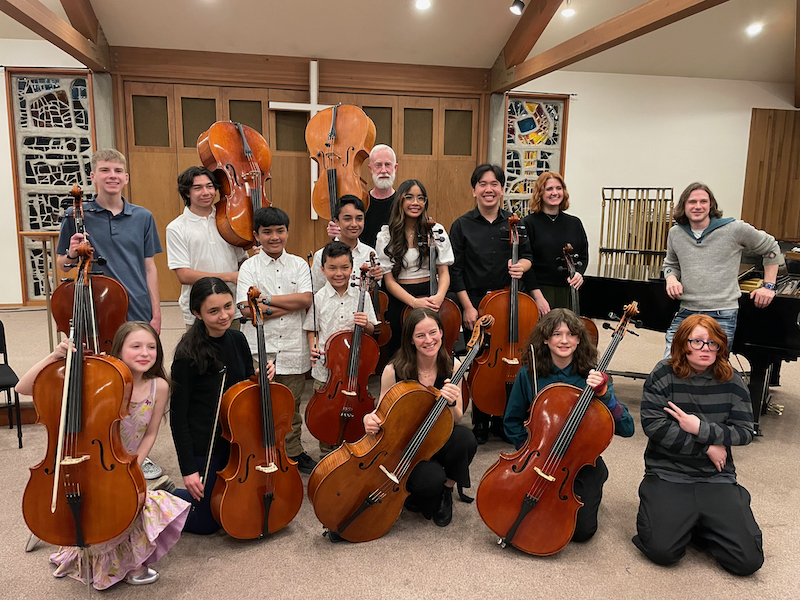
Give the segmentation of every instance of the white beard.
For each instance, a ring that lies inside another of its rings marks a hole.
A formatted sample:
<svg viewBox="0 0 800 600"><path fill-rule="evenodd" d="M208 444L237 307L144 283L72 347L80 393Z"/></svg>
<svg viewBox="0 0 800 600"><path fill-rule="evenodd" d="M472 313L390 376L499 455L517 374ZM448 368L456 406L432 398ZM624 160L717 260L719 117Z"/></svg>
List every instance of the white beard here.
<svg viewBox="0 0 800 600"><path fill-rule="evenodd" d="M373 174L372 177L375 188L383 190L392 188L395 180L395 173L385 176L381 177Z"/></svg>

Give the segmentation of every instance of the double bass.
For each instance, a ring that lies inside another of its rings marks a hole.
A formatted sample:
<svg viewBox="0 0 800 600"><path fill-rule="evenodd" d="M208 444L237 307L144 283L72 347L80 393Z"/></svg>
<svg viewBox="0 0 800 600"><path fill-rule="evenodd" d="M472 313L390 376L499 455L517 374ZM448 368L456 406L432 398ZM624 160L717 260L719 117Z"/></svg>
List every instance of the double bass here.
<svg viewBox="0 0 800 600"><path fill-rule="evenodd" d="M313 436L324 443L339 446L345 441L354 442L365 434L363 417L374 409L375 401L368 391L368 378L374 372L378 362L380 350L377 341L369 335L363 335L363 326L355 325L353 331L339 331L327 340L324 354L329 375L324 387L314 392L306 407L305 422ZM366 297L371 281L368 275L369 268L366 264L361 266L357 312L364 312Z"/></svg>
<svg viewBox="0 0 800 600"><path fill-rule="evenodd" d="M449 298L445 297L438 311L443 328L444 338L443 342L448 353L452 356L454 343L458 340L462 319L461 310L455 302ZM429 253L429 297L435 296L438 292L437 261L437 243L445 241L441 234L445 231L441 227L435 231L435 220L429 216L427 222L428 227L427 242ZM403 311L402 317L403 321L413 309L408 305Z"/></svg>
<svg viewBox="0 0 800 600"><path fill-rule="evenodd" d="M583 390L564 383L556 383L547 386L535 397L526 426L530 433L524 445L514 454L501 453L499 460L486 471L478 488L476 502L479 513L486 525L499 536L498 544L505 547L508 543L525 552L536 555L549 555L560 551L571 539L575 529L577 513L582 504L573 491L575 477L583 466L593 464L609 444L614 434L614 420L608 408L596 398L594 390L588 384ZM602 373L606 371L632 317L638 314L637 303L633 301L626 309L596 370Z"/></svg>
<svg viewBox="0 0 800 600"><path fill-rule="evenodd" d="M129 297L123 285L115 279L104 275L89 273L84 283L88 289L86 305L84 306L85 340L88 348L95 354L104 353L109 354L116 331L127 319ZM53 292L51 303L53 316L57 330L69 336L73 314L75 293L75 279L64 280ZM79 186L74 185L70 193L73 198L73 216L75 224L75 232L86 236L83 208L83 192Z"/></svg>
<svg viewBox="0 0 800 600"><path fill-rule="evenodd" d="M445 399L437 389L412 381L403 381L396 384L385 394L375 412L383 424L377 434L368 434L354 444L345 443L320 461L309 477L308 494L318 519L327 530L351 542L363 542L379 538L389 531L400 515L407 493L406 480L418 462L430 459L448 440L453 430L453 420ZM493 318L486 314L476 322L464 361L450 380L454 385L458 384L480 350L485 331L492 326Z"/></svg>
<svg viewBox="0 0 800 600"><path fill-rule="evenodd" d="M46 366L36 377L32 388L38 423L45 425L47 432L47 448L44 459L32 469L23 497L23 515L27 525L34 535L53 545L85 547L107 541L123 533L142 510L146 494L146 482L136 458L125 451L120 434L120 421L128 412L133 383L131 373L122 361L109 356L95 355L85 350L83 344L91 299L89 285L93 250L86 240L79 248L80 266L74 289L73 323L66 358Z"/></svg>
<svg viewBox="0 0 800 600"><path fill-rule="evenodd" d="M519 280L512 278L510 288L489 293L481 301L479 307L479 315L490 314L495 317L495 327L491 337L489 350L476 359L474 368L470 371L468 379L473 401L478 408L485 413L495 416L502 416L520 365L521 352L526 351L520 344L520 339L526 340L538 321L539 315L535 301L527 294L518 292ZM520 232L517 226L520 218L516 215L511 215L508 220L509 235L512 248L512 264L516 264L518 259Z"/></svg>
<svg viewBox="0 0 800 600"><path fill-rule="evenodd" d="M376 135L375 125L362 109L355 106L339 104L333 107L323 110L313 116L306 127L305 138L310 157L318 163L320 170L320 175L314 185L312 196L312 205L316 213L329 220L336 214L339 197L346 195L354 195L362 199L366 211L369 207L369 195L366 182L361 177L361 167L373 147Z"/></svg>
<svg viewBox="0 0 800 600"><path fill-rule="evenodd" d="M248 249L256 243L253 234L253 214L258 208L271 206L267 193L267 183L270 179L271 153L265 140L257 131L245 125L227 121L218 121L198 137L197 147L201 163L214 173L221 185L220 198L216 205L216 225L221 236L231 245Z"/></svg>
<svg viewBox="0 0 800 600"><path fill-rule="evenodd" d="M303 486L296 463L285 455L285 435L291 430L295 407L294 396L285 385L269 382L267 371L266 344L263 332L263 315L259 303L260 291L255 286L248 289L248 302L257 332L259 369L257 382L246 380L231 386L223 395L219 415L223 437L231 442L229 463L218 473L210 503L212 515L228 534L237 539L254 539L264 537L281 529L293 520L302 504Z"/></svg>
<svg viewBox="0 0 800 600"><path fill-rule="evenodd" d="M579 297L579 291L570 285L569 287L571 298L571 308L574 313L579 316L585 325L590 338L596 347L598 343L598 330L596 325L591 319L581 316ZM575 261L577 256L571 243L567 243L562 250L563 256L568 273L569 278L574 277L577 272Z"/></svg>

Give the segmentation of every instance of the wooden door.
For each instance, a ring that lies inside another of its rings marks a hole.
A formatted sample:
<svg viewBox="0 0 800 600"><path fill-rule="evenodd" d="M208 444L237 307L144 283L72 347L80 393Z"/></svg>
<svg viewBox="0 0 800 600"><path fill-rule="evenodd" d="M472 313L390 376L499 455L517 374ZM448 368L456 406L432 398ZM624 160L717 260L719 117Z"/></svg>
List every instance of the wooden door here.
<svg viewBox="0 0 800 600"><path fill-rule="evenodd" d="M454 220L474 207L474 200L471 193L470 177L478 162L478 139L479 99L463 99L441 98L439 102L438 126L439 130L437 156L437 188L440 201L436 202L436 213L432 216L449 230Z"/></svg>

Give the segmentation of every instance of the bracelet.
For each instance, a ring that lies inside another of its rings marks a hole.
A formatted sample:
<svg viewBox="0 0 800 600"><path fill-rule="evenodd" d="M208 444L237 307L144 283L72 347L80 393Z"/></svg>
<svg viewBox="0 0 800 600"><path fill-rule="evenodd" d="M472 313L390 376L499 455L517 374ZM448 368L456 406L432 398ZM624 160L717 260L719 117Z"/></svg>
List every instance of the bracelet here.
<svg viewBox="0 0 800 600"><path fill-rule="evenodd" d="M762 282L762 287L769 290L775 291L776 287L776 284L771 282Z"/></svg>
<svg viewBox="0 0 800 600"><path fill-rule="evenodd" d="M267 305L271 305L271 294L268 293L266 299L266 303Z"/></svg>

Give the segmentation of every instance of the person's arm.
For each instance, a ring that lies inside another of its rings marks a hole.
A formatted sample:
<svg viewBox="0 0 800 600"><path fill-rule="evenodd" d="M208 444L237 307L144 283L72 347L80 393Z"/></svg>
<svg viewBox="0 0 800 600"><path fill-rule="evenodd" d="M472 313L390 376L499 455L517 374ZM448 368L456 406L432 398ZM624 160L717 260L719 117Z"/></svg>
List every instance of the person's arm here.
<svg viewBox="0 0 800 600"><path fill-rule="evenodd" d="M174 271L179 281L182 285L192 285L201 278L208 277L216 277L228 283L237 283L238 279L238 271L229 272L213 273L186 268L175 268Z"/></svg>
<svg viewBox="0 0 800 600"><path fill-rule="evenodd" d="M663 273L666 280L666 292L669 297L673 299L680 299L683 292L682 284L680 283L681 275L680 267L677 256L675 252L672 240L673 238L673 232L677 232L676 226L673 226L668 233L667 248L667 253L662 266Z"/></svg>
<svg viewBox="0 0 800 600"><path fill-rule="evenodd" d="M155 262L154 257L145 257L145 265L147 286L151 304L152 316L150 323L159 335L161 328L161 314L160 299L157 268Z"/></svg>
<svg viewBox="0 0 800 600"><path fill-rule="evenodd" d="M198 376L197 370L191 367L191 362L187 359L174 359L172 364L171 377L173 383L170 402L170 426L181 473L185 477L198 472L197 466L194 456L194 449L191 431L189 425L189 409L194 386L193 385Z"/></svg>
<svg viewBox="0 0 800 600"><path fill-rule="evenodd" d="M461 385L452 384L449 377L441 388L441 394L446 400L453 419L453 424L458 424L463 416L463 401ZM455 358L452 373L453 377L462 363Z"/></svg>
<svg viewBox="0 0 800 600"><path fill-rule="evenodd" d="M153 446L157 436L166 405L169 391L169 386L165 380L159 377L156 382L156 388L154 398L154 404L148 426L137 450L137 460L140 466L148 455Z"/></svg>
<svg viewBox="0 0 800 600"><path fill-rule="evenodd" d="M445 263L437 266L438 291L436 295L431 298L436 303L437 307L441 307L441 306L449 289L450 283L449 267Z"/></svg>
<svg viewBox="0 0 800 600"><path fill-rule="evenodd" d="M478 311L473 305L466 291L463 290L456 293L456 295L462 307L462 318L463 324L467 329L472 330L478 318Z"/></svg>
<svg viewBox="0 0 800 600"><path fill-rule="evenodd" d="M765 287L760 287L750 292L750 297L754 302L757 308L765 308L770 304L776 295L776 291L768 289ZM776 282L779 265L777 263L772 265L763 265L764 277L763 279L764 283L770 283L774 284Z"/></svg>
<svg viewBox="0 0 800 600"><path fill-rule="evenodd" d="M524 444L528 437L528 431L525 425L532 399L529 374L527 368L522 367L518 372L508 400L503 418L503 425L506 436L518 450Z"/></svg>
<svg viewBox="0 0 800 600"><path fill-rule="evenodd" d="M312 295L309 290L308 292L304 292L282 295L271 295L269 305L274 309L284 309L287 314L298 310L304 310L310 307L312 302ZM262 292L261 298L267 298L267 294ZM279 315L274 314L269 318L274 318Z"/></svg>
<svg viewBox="0 0 800 600"><path fill-rule="evenodd" d="M381 376L381 388L378 403L380 402L388 391L396 382L396 378L393 364L389 363L385 368ZM378 417L375 409L372 412L365 415L363 419L365 430L367 434L377 434L380 429L382 422Z"/></svg>
<svg viewBox="0 0 800 600"><path fill-rule="evenodd" d="M69 338L64 338L54 350L54 351L41 360L28 370L19 380L15 387L15 391L20 394L31 396L33 392L33 385L37 376L45 367L66 357L67 350L69 347Z"/></svg>
<svg viewBox="0 0 800 600"><path fill-rule="evenodd" d="M596 398L605 404L611 413L615 423L615 435L622 437L632 437L635 431L635 423L626 406L617 400L615 395L612 382L610 377L606 377L602 374L592 369L587 378L587 384L591 386L595 390Z"/></svg>
<svg viewBox="0 0 800 600"><path fill-rule="evenodd" d="M531 261L527 259L519 259L516 264L511 264L511 259L509 259L508 264L508 268L509 274L512 278L517 279L521 279L524 273L530 270L532 265Z"/></svg>
<svg viewBox="0 0 800 600"><path fill-rule="evenodd" d="M354 325L358 325L362 327L365 332L371 336L374 331L374 325L369 322L367 312L354 312Z"/></svg>

